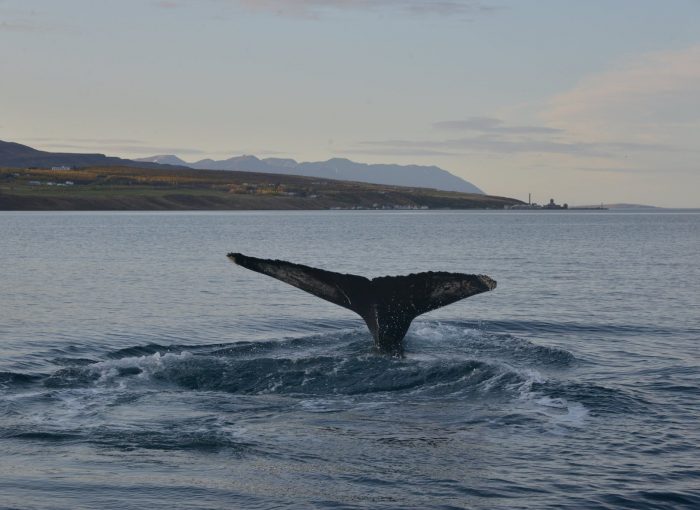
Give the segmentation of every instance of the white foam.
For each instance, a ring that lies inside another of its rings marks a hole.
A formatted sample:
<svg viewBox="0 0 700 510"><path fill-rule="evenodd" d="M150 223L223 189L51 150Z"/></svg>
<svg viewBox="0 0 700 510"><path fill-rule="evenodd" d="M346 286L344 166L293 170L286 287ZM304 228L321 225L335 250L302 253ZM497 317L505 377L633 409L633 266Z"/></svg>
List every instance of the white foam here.
<svg viewBox="0 0 700 510"><path fill-rule="evenodd" d="M414 323L410 330L413 335L420 337L422 341L437 342L449 339L460 339L471 336L480 336L483 334L479 329L466 328L462 326L458 326L429 321L420 321Z"/></svg>
<svg viewBox="0 0 700 510"><path fill-rule="evenodd" d="M545 396L535 400L536 404L546 407L550 407L554 408L565 409L568 407L566 399L560 398L553 398Z"/></svg>
<svg viewBox="0 0 700 510"><path fill-rule="evenodd" d="M563 435L567 433L568 429L572 429L580 428L584 426L589 413L587 408L578 402L570 402L563 398L554 398L547 396L539 396L539 398L534 399L533 403L538 406L536 410L537 414L546 417L551 426L550 431L559 435Z"/></svg>
<svg viewBox="0 0 700 510"><path fill-rule="evenodd" d="M192 352L184 351L178 354L168 353L162 355L158 352L151 355L147 355L136 357L128 357L96 363L88 367L99 374L99 378L96 383L105 385L113 382L119 375L120 369L137 368L142 371L138 374L134 374L140 380L149 379L151 374L174 362L180 362L189 358L193 357ZM123 378L119 378L118 383L119 387L125 387L126 382Z"/></svg>
<svg viewBox="0 0 700 510"><path fill-rule="evenodd" d="M503 363L503 366L507 369L499 377L503 378L508 375L509 372L518 374L522 380L522 381L506 385L504 388L517 392L519 400L533 400L538 393L532 391L532 386L535 384L543 384L547 379L538 371L534 369L518 369L507 364Z"/></svg>
<svg viewBox="0 0 700 510"><path fill-rule="evenodd" d="M537 370L526 370L520 372L525 375L526 379L520 386L520 391L519 400L529 405L527 407L537 414L546 418L552 426L551 431L558 434L565 434L568 428L579 428L584 426L589 411L581 404L577 402L569 402L565 398L548 396L536 391L532 391L533 384L541 384L547 381ZM529 406L534 404L534 408Z"/></svg>
<svg viewBox="0 0 700 510"><path fill-rule="evenodd" d="M561 424L574 427L579 427L583 426L589 413L587 408L581 404L575 402L567 405L567 413L562 415L557 415L556 421Z"/></svg>

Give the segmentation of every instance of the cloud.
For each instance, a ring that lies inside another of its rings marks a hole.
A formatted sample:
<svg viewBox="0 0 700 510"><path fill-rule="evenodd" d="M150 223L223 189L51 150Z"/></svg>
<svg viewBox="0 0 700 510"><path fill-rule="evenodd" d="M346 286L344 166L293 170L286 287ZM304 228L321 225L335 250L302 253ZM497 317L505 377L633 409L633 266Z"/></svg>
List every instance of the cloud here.
<svg viewBox="0 0 700 510"><path fill-rule="evenodd" d="M623 156L633 152L675 150L674 148L658 144L643 144L628 142L570 142L528 138L520 139L486 136L476 136L442 140L400 140L366 141L360 142L359 146L364 149L374 151L381 149L393 154L401 154L410 149L415 151L422 150L433 150L452 151L454 155L477 152L488 153L503 155L530 154L554 154L598 158L610 158Z"/></svg>
<svg viewBox="0 0 700 510"><path fill-rule="evenodd" d="M155 5L160 8L165 9L173 9L178 8L182 6L182 4L178 2L172 1L162 0L164 1L159 1L155 2Z"/></svg>
<svg viewBox="0 0 700 510"><path fill-rule="evenodd" d="M548 123L570 132L596 139L624 134L639 140L678 139L678 129L686 129L700 126L700 44L685 49L650 53L629 60L616 68L592 75L584 79L575 87L554 97L542 116Z"/></svg>
<svg viewBox="0 0 700 510"><path fill-rule="evenodd" d="M0 0L0 33L33 33L37 34L46 33L57 34L78 33L74 27L67 25L56 24L48 22L40 12L30 8L11 8L3 7L2 0Z"/></svg>
<svg viewBox="0 0 700 510"><path fill-rule="evenodd" d="M700 130L700 45L684 49L640 55L615 68L586 77L574 87L553 97L540 113L541 124L510 124L501 119L487 116L475 116L457 120L445 120L433 124L436 133L453 134L442 139L365 141L358 144L361 150L396 152L415 150L452 152L460 155L478 153L496 155L542 155L567 156L566 160L558 159L569 168L612 173L644 172L674 166L680 169L700 168L697 134ZM576 159L580 162L597 158L596 165L575 165Z"/></svg>
<svg viewBox="0 0 700 510"><path fill-rule="evenodd" d="M68 138L34 137L22 139L22 142L32 146L36 144L40 146L41 150L58 151L75 151L93 153L104 153L108 155L116 153L126 153L146 155L163 154L182 154L201 155L205 152L199 149L151 145L141 140L116 138Z"/></svg>
<svg viewBox="0 0 700 510"><path fill-rule="evenodd" d="M584 172L593 172L613 174L658 174L660 169L641 165L640 166L630 167L574 167L573 170ZM665 175L672 174L697 174L698 172L697 168L691 168L673 165L674 166L665 166L662 173Z"/></svg>
<svg viewBox="0 0 700 510"><path fill-rule="evenodd" d="M508 126L500 119L489 117L471 117L464 120L441 121L433 124L434 129L449 131L473 131L485 133L535 134L556 134L564 132L560 129L542 126Z"/></svg>
<svg viewBox="0 0 700 510"><path fill-rule="evenodd" d="M615 173L622 174L634 174L644 170L637 168L611 167L575 167L574 170L585 172Z"/></svg>
<svg viewBox="0 0 700 510"><path fill-rule="evenodd" d="M697 139L700 128L700 44L686 48L649 53L630 58L614 67L585 77L575 86L553 97L546 105L540 116L545 123L565 131L568 139L584 140L589 147L611 146L616 141L625 141L606 158L590 164L581 160L570 160L570 167L580 171L583 166L593 175L594 170L599 175L633 173L660 180L667 190L674 189L675 196L689 196L689 190L697 189L700 176L700 150Z"/></svg>
<svg viewBox="0 0 700 510"><path fill-rule="evenodd" d="M497 7L487 5L477 0L232 0L248 10L272 12L282 16L315 17L332 11L371 10L375 11L387 9L410 14L428 14L445 16L462 15L472 15L478 13L486 13L497 9Z"/></svg>
<svg viewBox="0 0 700 510"><path fill-rule="evenodd" d="M75 143L83 145L98 145L129 144L137 144L141 145L146 143L140 140L125 138L76 138L72 137L66 138L44 137L31 137L31 138L24 139L30 142L69 143Z"/></svg>
<svg viewBox="0 0 700 510"><path fill-rule="evenodd" d="M562 129L548 126L528 125L510 125L500 119L492 117L470 117L464 120L435 122L432 127L439 132L466 132L468 136L437 139L425 139L403 140L399 139L366 141L359 142L353 151L372 154L395 155L452 156L462 156L473 153L500 155L544 154L573 156L584 158L604 158L613 159L625 157L633 153L675 151L682 149L668 144L630 141L619 139L592 141L578 138Z"/></svg>
<svg viewBox="0 0 700 510"><path fill-rule="evenodd" d="M0 32L33 32L42 31L41 27L30 23L17 21L18 22L0 22Z"/></svg>
<svg viewBox="0 0 700 510"><path fill-rule="evenodd" d="M408 146L402 147L387 145L389 146L383 146L379 143L374 147L365 146L364 148L360 147L339 151L343 154L358 154L384 156L401 156L424 157L449 156L457 156L461 154L454 152L423 148L416 146ZM370 144L374 142L363 142L359 145Z"/></svg>

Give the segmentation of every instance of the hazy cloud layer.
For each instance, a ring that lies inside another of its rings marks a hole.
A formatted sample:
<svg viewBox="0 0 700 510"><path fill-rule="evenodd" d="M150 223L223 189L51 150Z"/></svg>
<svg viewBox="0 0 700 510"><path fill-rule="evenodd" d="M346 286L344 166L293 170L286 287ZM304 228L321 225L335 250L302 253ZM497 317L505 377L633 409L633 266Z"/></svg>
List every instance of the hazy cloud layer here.
<svg viewBox="0 0 700 510"><path fill-rule="evenodd" d="M360 146L366 150L375 151L379 148L383 149L385 154L403 154L409 148L415 151L435 150L437 149L450 150L457 154L480 152L498 154L554 154L601 158L623 157L632 152L662 151L677 150L674 148L659 144L645 144L630 142L571 142L533 139L513 139L484 136L476 136L442 140L400 140L368 141L360 142Z"/></svg>
<svg viewBox="0 0 700 510"><path fill-rule="evenodd" d="M41 29L37 26L29 23L23 22L10 22L4 21L0 23L0 32L35 32Z"/></svg>
<svg viewBox="0 0 700 510"><path fill-rule="evenodd" d="M453 152L410 146L406 147L388 146L383 146L379 145L375 147L366 146L373 142L363 142L364 147L354 148L340 151L341 154L353 154L383 156L398 156L421 157L454 156L460 155L460 152Z"/></svg>
<svg viewBox="0 0 700 510"><path fill-rule="evenodd" d="M32 137L25 140L34 143L72 143L84 145L102 145L125 144L136 144L141 145L145 143L144 141L135 139L125 138L80 138L70 137L66 138L46 137Z"/></svg>
<svg viewBox="0 0 700 510"><path fill-rule="evenodd" d="M589 158L610 158L625 157L631 153L655 151L659 152L681 150L677 147L659 143L643 143L623 140L589 141L578 139L562 129L546 126L524 125L509 125L503 120L491 117L472 117L464 120L438 122L432 125L437 131L448 132L464 131L469 135L456 138L409 140L398 139L360 142L354 150L359 153L391 155L463 155L476 152L503 155L534 154L546 154L565 155Z"/></svg>
<svg viewBox="0 0 700 510"><path fill-rule="evenodd" d="M64 24L58 24L47 21L42 12L35 9L29 3L25 4L20 4L20 7L13 3L0 1L0 33L35 34L48 33L52 34L57 33L67 34L68 33L77 33L75 27Z"/></svg>
<svg viewBox="0 0 700 510"><path fill-rule="evenodd" d="M149 156L156 154L178 154L203 155L204 151L198 149L178 147L152 145L145 141L125 138L67 138L33 137L24 139L19 142L24 143L40 150L94 153L103 153L107 155L113 155L121 153L128 153Z"/></svg>
<svg viewBox="0 0 700 510"><path fill-rule="evenodd" d="M37 23L37 14L32 10L4 6L9 4L0 0L0 32L9 32L26 33L37 32L45 30L46 28Z"/></svg>
<svg viewBox="0 0 700 510"><path fill-rule="evenodd" d="M609 144L611 140L626 140L629 149L597 163L601 167L585 165L586 170L608 173L635 173L661 176L669 174L695 176L700 175L700 146L697 135L700 131L700 44L683 49L670 50L639 55L606 71L596 73L582 79L575 87L552 98L540 117L548 124L564 130L570 138L586 140L590 146ZM643 155L637 147L644 148Z"/></svg>
<svg viewBox="0 0 700 510"><path fill-rule="evenodd" d="M504 121L499 119L490 117L471 117L463 120L456 120L436 122L433 126L435 129L449 131L470 131L486 133L535 134L556 134L564 132L560 129L542 126L507 126Z"/></svg>
<svg viewBox="0 0 700 510"><path fill-rule="evenodd" d="M575 167L574 170L585 172L613 173L626 174L630 174L639 173L640 171L644 171L644 169L636 168L612 167ZM647 172L650 170L646 170Z"/></svg>
<svg viewBox="0 0 700 510"><path fill-rule="evenodd" d="M578 158L598 158L597 165L573 167L580 170L614 173L631 173L674 168L678 171L698 171L700 167L700 152L696 136L700 129L700 45L683 49L651 53L638 56L610 70L585 77L575 87L552 98L541 113L543 125L510 125L501 119L490 117L475 117L437 122L432 126L440 133L465 133L463 137L419 140L392 140L363 142L360 146L375 150L380 147L384 150L414 148L472 153L478 152L503 155L548 154Z"/></svg>
<svg viewBox="0 0 700 510"><path fill-rule="evenodd" d="M165 9L172 9L180 7L182 5L180 2L164 0L162 1L158 1L154 2L156 6Z"/></svg>
<svg viewBox="0 0 700 510"><path fill-rule="evenodd" d="M476 0L230 0L250 10L272 12L278 15L310 17L316 17L325 12L341 10L378 10L387 9L410 14L429 14L446 16L453 15L469 15L491 11L497 8Z"/></svg>
<svg viewBox="0 0 700 510"><path fill-rule="evenodd" d="M550 123L565 130L597 138L601 138L623 132L639 138L655 140L664 133L671 133L673 138L678 138L677 128L685 129L700 126L700 44L686 49L651 53L636 58L615 69L589 76L581 81L576 87L553 98L543 117Z"/></svg>

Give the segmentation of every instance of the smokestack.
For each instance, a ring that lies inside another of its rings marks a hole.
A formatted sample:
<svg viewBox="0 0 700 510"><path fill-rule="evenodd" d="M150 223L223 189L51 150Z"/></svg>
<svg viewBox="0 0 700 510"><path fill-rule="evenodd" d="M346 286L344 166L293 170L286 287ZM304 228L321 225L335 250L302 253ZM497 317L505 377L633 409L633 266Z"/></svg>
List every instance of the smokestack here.
<svg viewBox="0 0 700 510"><path fill-rule="evenodd" d="M528 196L528 205L531 205L531 193L529 193Z"/></svg>

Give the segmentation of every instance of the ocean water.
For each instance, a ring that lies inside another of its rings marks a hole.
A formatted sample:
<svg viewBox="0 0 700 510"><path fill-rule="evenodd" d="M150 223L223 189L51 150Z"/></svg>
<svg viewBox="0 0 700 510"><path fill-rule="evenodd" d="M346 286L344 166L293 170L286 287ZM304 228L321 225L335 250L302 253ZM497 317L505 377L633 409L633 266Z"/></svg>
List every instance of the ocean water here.
<svg viewBox="0 0 700 510"><path fill-rule="evenodd" d="M150 213L0 213L0 508L36 509L425 508L699 508L700 496L700 215L696 212L428 212L328 211L322 212ZM370 276L437 270L487 274L498 281L498 288L417 318L408 333L404 360L373 353L371 337L361 320L350 312L264 276L233 265L224 257L230 250Z"/></svg>

